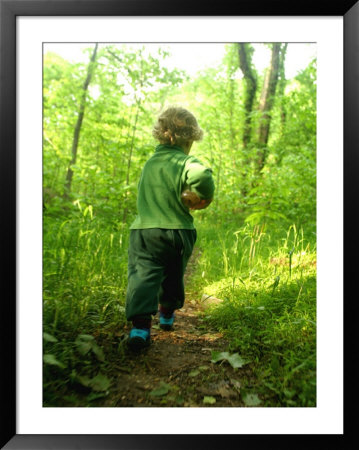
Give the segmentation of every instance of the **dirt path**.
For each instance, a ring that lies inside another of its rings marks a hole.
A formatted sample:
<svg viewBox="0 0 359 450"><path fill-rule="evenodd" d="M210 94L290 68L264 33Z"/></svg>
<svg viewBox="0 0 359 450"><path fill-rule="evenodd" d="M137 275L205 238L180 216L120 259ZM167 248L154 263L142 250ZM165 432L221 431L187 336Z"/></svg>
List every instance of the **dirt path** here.
<svg viewBox="0 0 359 450"><path fill-rule="evenodd" d="M116 407L148 407L168 406L176 407L244 406L240 395L241 379L246 376L247 366L240 369L234 369L226 362L212 364L211 359L212 351L227 351L227 343L221 334L208 328L200 314L203 306L197 298L191 298L191 294L187 293L186 303L182 309L176 312L176 318L174 327L172 331L164 331L159 328L157 316L153 322L153 327L151 332L152 344L146 351L138 355L126 352L124 360L125 364L117 365L115 381L111 388L111 394L104 399L101 406ZM197 251L188 266L186 282L191 274L195 259L199 256Z"/></svg>

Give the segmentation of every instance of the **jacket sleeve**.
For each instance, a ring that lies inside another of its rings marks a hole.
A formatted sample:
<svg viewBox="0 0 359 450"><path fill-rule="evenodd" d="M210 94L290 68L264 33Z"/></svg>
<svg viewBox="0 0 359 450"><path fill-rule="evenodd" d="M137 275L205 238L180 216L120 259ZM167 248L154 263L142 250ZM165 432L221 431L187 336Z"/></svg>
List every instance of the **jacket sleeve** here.
<svg viewBox="0 0 359 450"><path fill-rule="evenodd" d="M214 194L215 187L213 178L212 173L212 169L206 167L197 159L193 157L189 157L186 161L183 176L184 188L196 193L201 199L212 199Z"/></svg>

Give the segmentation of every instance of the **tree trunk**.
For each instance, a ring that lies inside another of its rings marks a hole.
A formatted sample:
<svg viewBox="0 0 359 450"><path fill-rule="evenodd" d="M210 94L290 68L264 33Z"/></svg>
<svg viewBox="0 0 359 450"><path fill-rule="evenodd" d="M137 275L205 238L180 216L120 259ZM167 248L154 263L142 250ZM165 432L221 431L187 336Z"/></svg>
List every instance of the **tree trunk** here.
<svg viewBox="0 0 359 450"><path fill-rule="evenodd" d="M229 122L230 142L232 154L232 160L233 166L235 169L237 160L236 156L235 151L236 132L233 118L234 116L233 112L235 99L234 98L234 85L233 87L234 82L233 80L229 80Z"/></svg>
<svg viewBox="0 0 359 450"><path fill-rule="evenodd" d="M270 67L266 74L260 102L259 106L260 118L257 136L258 149L257 152L257 164L256 169L258 173L263 169L267 155L267 146L269 134L271 117L271 112L274 102L277 83L278 82L280 53L281 45L280 43L274 43L272 46L272 54Z"/></svg>
<svg viewBox="0 0 359 450"><path fill-rule="evenodd" d="M141 98L137 102L137 106L135 119L132 132L132 135L130 147L127 164L126 182L126 186L129 186L130 180L130 171L134 146L134 141L137 128L137 123L138 121L141 102ZM128 195L126 194L124 199L125 209L124 207L123 218L123 223L125 223L127 219L128 209L127 203L128 199Z"/></svg>
<svg viewBox="0 0 359 450"><path fill-rule="evenodd" d="M96 60L96 56L98 47L98 43L96 43L92 54L90 62L87 69L87 76L84 83L82 90L83 90L79 108L77 121L75 126L71 152L72 156L67 172L66 179L64 196L68 197L71 191L71 189L73 174L72 166L76 163L78 146L81 128L84 116L85 111L86 99L87 94L89 85L90 84L94 69L94 64Z"/></svg>
<svg viewBox="0 0 359 450"><path fill-rule="evenodd" d="M280 96L280 101L281 101L280 105L281 117L281 133L283 132L285 124L286 118L286 114L284 100L283 102L286 83L285 72L285 59L288 43L285 43L281 49L280 53L279 66L279 71L278 92L278 96Z"/></svg>
<svg viewBox="0 0 359 450"><path fill-rule="evenodd" d="M279 70L279 77L277 89L277 96L280 102L280 137L282 137L284 133L287 115L286 109L285 96L285 88L286 84L285 71L285 58L288 44L287 43L282 46L280 53ZM285 153L285 149L278 151L277 158L277 166L281 165L283 157Z"/></svg>
<svg viewBox="0 0 359 450"><path fill-rule="evenodd" d="M255 71L252 66L252 56L253 48L251 48L249 44L239 43L238 45L239 61L239 65L244 77L246 88L244 103L245 112L245 116L243 136L243 145L244 151L248 146L251 139L251 114L253 109L253 105L257 88L257 79Z"/></svg>
<svg viewBox="0 0 359 450"><path fill-rule="evenodd" d="M254 49L248 43L238 43L239 66L244 76L245 91L244 96L244 104L245 114L242 140L243 152L243 168L241 171L241 191L243 199L246 199L250 186L250 180L251 154L250 156L251 149L250 147L252 131L252 120L253 106L257 89L257 75L252 63L252 56Z"/></svg>
<svg viewBox="0 0 359 450"><path fill-rule="evenodd" d="M141 103L141 96L137 97L135 93L136 108L136 112L134 124L132 132L131 144L130 147L127 164L126 185L129 186L130 180L130 172L132 160L132 156L134 147L135 137L137 129L137 125L140 111ZM140 51L139 56L141 67L139 83L138 89L141 94L143 87L146 74L144 73L143 66L142 51ZM124 206L123 223L125 223L127 219L128 209L128 193L126 193L124 200Z"/></svg>

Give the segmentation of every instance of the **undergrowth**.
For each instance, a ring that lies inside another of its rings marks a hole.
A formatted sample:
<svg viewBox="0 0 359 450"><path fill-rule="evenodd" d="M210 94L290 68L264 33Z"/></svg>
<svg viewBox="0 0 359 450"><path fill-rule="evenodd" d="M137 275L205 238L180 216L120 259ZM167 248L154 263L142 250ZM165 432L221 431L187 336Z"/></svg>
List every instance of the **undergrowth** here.
<svg viewBox="0 0 359 450"><path fill-rule="evenodd" d="M254 226L227 221L214 225L199 216L197 221L199 257L186 289L197 294L199 301L203 295L217 297L222 301L206 310L201 322L203 327L210 325L225 334L229 343L228 352L239 353L251 369L251 375L243 378L242 392L258 394L263 406L316 406L316 254L314 238L307 239L303 231L293 226L289 228ZM45 214L43 257L44 406L91 406L95 400L107 395L111 377L120 365L125 367L125 355L121 339L126 321L124 313L127 272L128 227L120 224L110 224L93 214L92 208L79 208L68 214L66 220L60 215Z"/></svg>
<svg viewBox="0 0 359 450"><path fill-rule="evenodd" d="M126 321L124 303L126 287L128 227L117 225L111 225L92 214L92 210L86 209L72 212L65 221L61 216L47 216L44 223L43 270L43 323L44 339L43 343L44 361L44 406L78 406L79 401L91 405L93 401L107 394L109 382L108 374L114 364L121 364L124 354L120 338ZM68 395L69 387L75 394ZM77 394L86 396L80 400Z"/></svg>
<svg viewBox="0 0 359 450"><path fill-rule="evenodd" d="M275 230L264 227L252 227L244 225L238 229L226 229L226 225L214 227L212 223L210 233L206 232L207 227L204 222L198 231L202 254L191 283L196 282L196 289L219 300L206 311L204 320L224 333L229 340L229 351L240 354L253 368L253 375L245 383L244 389L259 394L265 406L316 406L316 255L315 244L306 240L303 231L292 226L287 230Z"/></svg>

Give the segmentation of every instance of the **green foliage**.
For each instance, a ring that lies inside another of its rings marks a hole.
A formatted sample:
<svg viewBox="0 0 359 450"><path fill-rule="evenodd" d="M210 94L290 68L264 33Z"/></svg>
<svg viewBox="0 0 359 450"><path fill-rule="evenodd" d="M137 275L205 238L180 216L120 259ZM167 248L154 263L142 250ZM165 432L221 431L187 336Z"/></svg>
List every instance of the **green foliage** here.
<svg viewBox="0 0 359 450"><path fill-rule="evenodd" d="M48 217L44 234L44 240L46 244L43 255L44 259L43 285L44 301L44 319L46 323L51 324L51 330L56 330L60 322L62 329L74 330L85 324L91 325L101 322L105 323L109 318L123 321L123 305L126 280L118 276L119 271L126 271L127 265L127 235L122 226L108 226L96 217L86 213L92 209L85 208L82 212L72 212L72 216L65 220Z"/></svg>
<svg viewBox="0 0 359 450"><path fill-rule="evenodd" d="M167 394L171 388L172 387L168 384L163 382L161 382L155 389L150 392L149 396L159 397L163 396Z"/></svg>
<svg viewBox="0 0 359 450"><path fill-rule="evenodd" d="M76 165L72 166L74 177L72 188L72 200L85 200L109 217L122 214L125 209L135 210L135 192L140 171L143 164L153 150L153 140L151 136L151 127L153 120L153 110L156 106L157 97L153 102L149 101L159 89L163 97L184 78L179 70L170 71L162 65L165 54L160 53L158 58L144 54L142 48L138 52L130 48L109 46L100 48L97 63L89 90L84 119L82 124ZM78 104L83 93L82 86L86 72L86 65L69 63L54 55L47 53L44 64L44 200L46 206L59 205L58 198L63 195L66 172L71 156L73 129L76 122Z"/></svg>
<svg viewBox="0 0 359 450"><path fill-rule="evenodd" d="M167 52L160 49L157 54L148 52L145 46L101 45L88 91L70 195L66 198L64 189L74 134L88 63L70 63L54 53L45 53L43 76L43 192L44 210L43 233L43 271L44 405L49 406L69 406L90 405L109 394L112 385L111 364L120 364L124 357L121 337L126 322L124 312L127 272L128 227L136 213L136 190L141 169L156 145L151 133L154 120L164 105L178 102L193 111L205 133L203 141L195 144L193 153L212 168L216 184L216 198L208 210L194 212L199 237L197 244L201 252L191 279L190 291L218 297L224 301L208 311L204 319L225 333L229 340L228 352L213 356L213 360L239 370L253 370L254 376L240 389L246 406L315 406L316 278L315 267L316 195L316 60L292 80L281 80L285 89L277 92L272 112L266 162L260 174L255 172L256 148L254 138L250 147L243 149L246 89L239 67L237 45L228 44L222 64L202 71L191 79L179 68L169 69L166 62ZM254 131L259 120L257 109L265 77L253 67L258 87L251 117ZM164 396L170 391L170 385L161 385L149 395ZM204 397L203 404L214 405L215 397ZM253 49L248 43L247 50L252 59ZM88 48L88 62L92 50Z"/></svg>
<svg viewBox="0 0 359 450"><path fill-rule="evenodd" d="M260 178L255 180L255 184L250 191L247 206L248 215L245 219L251 224L283 222L289 225L294 222L298 227L305 226L311 226L311 232L315 232L316 208L315 204L316 192L316 96L315 83L316 71L315 60L287 86L287 93L284 98L285 118L285 123L280 123L283 119L280 108L276 110L272 121L272 133L270 143L271 150ZM277 104L281 100L277 98Z"/></svg>
<svg viewBox="0 0 359 450"><path fill-rule="evenodd" d="M267 405L276 406L315 406L316 384L316 263L315 244L305 239L303 231L298 232L294 226L289 228L286 233L267 228L265 233L248 225L235 232L226 232L230 227L223 225L216 227L212 224L212 236L199 229L199 245L205 249L195 275L196 288L207 294L222 299L221 303L212 306L206 313L204 320L224 332L230 341L229 351L225 354L215 356L214 361L218 359L227 359L236 354L251 365L257 379L243 388L251 389L253 384L262 397L266 398ZM222 255L219 247L217 242L222 242ZM201 225L205 228L209 225Z"/></svg>
<svg viewBox="0 0 359 450"><path fill-rule="evenodd" d="M226 360L234 369L241 368L246 362L237 353L233 354L231 354L228 352L217 352L213 351L212 353L212 357L211 362L215 363Z"/></svg>
<svg viewBox="0 0 359 450"><path fill-rule="evenodd" d="M253 393L249 394L246 394L243 399L246 406L254 406L252 407L258 406L262 403L257 394Z"/></svg>
<svg viewBox="0 0 359 450"><path fill-rule="evenodd" d="M215 397L209 396L204 396L203 399L203 404L215 404L216 402L216 401Z"/></svg>

